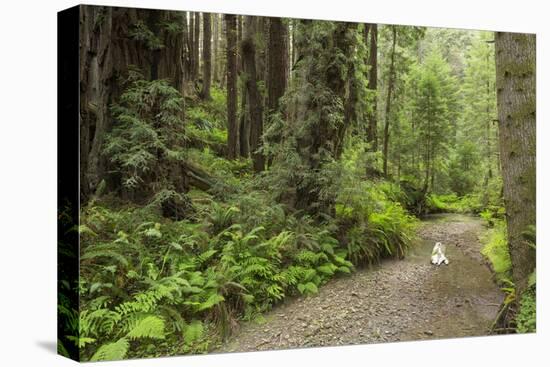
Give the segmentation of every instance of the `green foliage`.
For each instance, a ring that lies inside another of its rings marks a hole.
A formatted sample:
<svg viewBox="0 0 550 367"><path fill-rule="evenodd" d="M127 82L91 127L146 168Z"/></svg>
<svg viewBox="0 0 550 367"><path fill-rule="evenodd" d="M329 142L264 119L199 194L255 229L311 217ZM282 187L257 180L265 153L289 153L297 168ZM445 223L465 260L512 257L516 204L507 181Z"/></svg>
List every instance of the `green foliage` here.
<svg viewBox="0 0 550 367"><path fill-rule="evenodd" d="M156 316L148 316L138 321L132 326L130 332L126 335L130 339L149 338L160 339L164 339L165 335L164 326L165 328L165 323L163 319Z"/></svg>
<svg viewBox="0 0 550 367"><path fill-rule="evenodd" d="M431 213L445 212L458 213L479 213L482 207L480 195L474 194L470 194L460 197L453 193L449 194L441 194L443 195L429 194L426 201L427 211Z"/></svg>
<svg viewBox="0 0 550 367"><path fill-rule="evenodd" d="M226 97L224 91L214 86L211 89L211 99L207 100L198 99L196 100L190 100L185 112L186 127L186 131L190 146L199 149L209 148L220 155L224 154L227 142L226 118Z"/></svg>
<svg viewBox="0 0 550 367"><path fill-rule="evenodd" d="M153 32L150 29L143 21L139 20L130 28L129 32L129 36L133 39L137 41L143 42L147 48L153 50L157 50L163 48L164 46L160 38Z"/></svg>
<svg viewBox="0 0 550 367"><path fill-rule="evenodd" d="M497 277L501 282L504 279L509 279L512 266L508 246L506 231L506 225L504 221L497 221L493 228L489 229L482 239L484 246L481 252L490 262L494 272L496 273Z"/></svg>
<svg viewBox="0 0 550 367"><path fill-rule="evenodd" d="M251 201L265 200L265 197L249 197L241 196L231 205L212 202L199 223L163 219L146 207L125 206L117 210L108 209L97 202L85 208L81 215L81 248L82 254L80 287L81 305L79 337L72 338L81 348L83 360L105 360L136 357L149 354L147 345L156 345L158 355L206 351L209 341L228 336L237 318L251 319L289 295L299 294L314 295L322 284L338 274L349 274L354 268L332 233L330 225L321 226L311 221L286 215L276 207L248 206Z"/></svg>
<svg viewBox="0 0 550 367"><path fill-rule="evenodd" d="M536 332L536 268L529 276L526 290L522 293L520 301L518 313L516 315L515 319L517 332L522 333L527 333ZM534 225L527 228L522 234L524 238L528 241L528 245L536 249L536 229Z"/></svg>
<svg viewBox="0 0 550 367"><path fill-rule="evenodd" d="M184 159L185 155L182 143L186 141L186 137L183 122L180 118L183 106L183 99L177 90L164 80L146 81L137 71L131 71L125 91L121 96L118 104L112 105L112 111L115 121L112 131L106 136L106 142L103 151L120 174L123 186L132 192L148 194L161 189L173 189L173 182L170 176L175 166Z"/></svg>
<svg viewBox="0 0 550 367"><path fill-rule="evenodd" d="M126 338L122 338L115 342L103 345L98 349L90 359L90 361L98 361L119 360L125 358L129 348L129 343Z"/></svg>
<svg viewBox="0 0 550 367"><path fill-rule="evenodd" d="M338 237L346 250L347 258L356 265L371 264L385 257L403 257L411 244L415 228L416 219L409 214L404 208L408 200L407 196L399 185L385 181L369 181L362 178L367 153L353 145L349 145L342 155L342 164L343 168L339 178L335 210L335 214L340 236Z"/></svg>
<svg viewBox="0 0 550 367"><path fill-rule="evenodd" d="M536 292L533 286L532 288L523 293L520 302L520 306L518 314L516 316L517 331L520 333L527 333L536 332Z"/></svg>

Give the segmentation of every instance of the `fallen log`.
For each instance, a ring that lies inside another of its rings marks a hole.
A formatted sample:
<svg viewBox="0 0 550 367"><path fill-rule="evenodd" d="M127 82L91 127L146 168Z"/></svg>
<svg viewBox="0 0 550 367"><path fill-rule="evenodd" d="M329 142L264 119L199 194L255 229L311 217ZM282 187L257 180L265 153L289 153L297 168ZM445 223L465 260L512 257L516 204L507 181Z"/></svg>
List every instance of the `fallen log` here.
<svg viewBox="0 0 550 367"><path fill-rule="evenodd" d="M199 167L189 161L185 161L182 163L182 167L186 175L188 180L188 184L197 188L204 191L208 191L216 184L216 179L208 173Z"/></svg>

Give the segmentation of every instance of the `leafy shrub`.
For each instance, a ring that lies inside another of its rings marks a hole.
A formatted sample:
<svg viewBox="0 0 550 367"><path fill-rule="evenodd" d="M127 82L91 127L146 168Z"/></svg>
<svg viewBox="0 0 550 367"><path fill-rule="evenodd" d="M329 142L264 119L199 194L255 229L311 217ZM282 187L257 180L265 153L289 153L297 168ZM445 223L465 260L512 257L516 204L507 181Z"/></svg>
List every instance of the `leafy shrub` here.
<svg viewBox="0 0 550 367"><path fill-rule="evenodd" d="M524 292L521 298L520 303L519 311L516 317L516 328L519 333L527 333L536 332L536 292L533 286L530 289Z"/></svg>
<svg viewBox="0 0 550 367"><path fill-rule="evenodd" d="M442 195L432 194L428 195L426 200L427 210L430 213L450 212L453 213L479 213L482 209L481 197L477 194L470 194L460 197L453 193L452 194Z"/></svg>
<svg viewBox="0 0 550 367"><path fill-rule="evenodd" d="M504 221L497 221L493 228L489 229L485 235L481 239L484 245L481 252L489 261L495 274L496 272L497 279L501 280L510 278L511 266L512 268L511 260L508 248L508 244L506 232L506 225Z"/></svg>
<svg viewBox="0 0 550 367"><path fill-rule="evenodd" d="M516 318L516 328L519 333L525 333L536 332L536 268L530 275L528 279L527 288L521 296L519 309ZM530 225L521 235L527 240L527 245L536 250L536 229L534 225Z"/></svg>
<svg viewBox="0 0 550 367"><path fill-rule="evenodd" d="M149 193L158 187L171 189L172 185L170 176L173 165L182 160L185 155L181 142L186 140L184 128L180 116L183 106L183 99L178 91L165 80L146 81L138 71L132 71L127 82L127 86L118 103L112 106L112 111L115 121L112 131L106 135L106 143L102 152L107 156L121 174L123 186L129 190Z"/></svg>
<svg viewBox="0 0 550 367"><path fill-rule="evenodd" d="M336 207L336 218L339 224L343 242L346 243L347 256L355 264L373 263L384 257L403 257L411 243L416 220L405 211L400 203L388 199L388 184L375 184L363 183L353 188L342 191L338 199ZM391 193L395 196L400 194L397 187L392 187Z"/></svg>

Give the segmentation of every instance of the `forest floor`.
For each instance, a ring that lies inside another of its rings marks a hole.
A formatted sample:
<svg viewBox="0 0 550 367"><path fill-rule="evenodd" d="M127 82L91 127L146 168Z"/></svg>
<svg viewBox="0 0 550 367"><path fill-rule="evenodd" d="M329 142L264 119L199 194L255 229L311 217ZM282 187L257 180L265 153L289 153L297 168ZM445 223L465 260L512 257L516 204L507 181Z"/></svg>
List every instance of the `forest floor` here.
<svg viewBox="0 0 550 367"><path fill-rule="evenodd" d="M350 276L337 278L324 285L316 296L291 298L264 315L264 323L253 322L243 323L238 331L215 352L238 352L323 346L330 346L488 335L488 329L497 313L503 296L493 279L493 274L480 253L482 245L478 238L485 230L480 219L456 214L441 214L427 217L419 227L417 243L404 260L388 260L369 268L358 270ZM437 267L429 263L432 247L437 240L445 245L450 264Z"/></svg>

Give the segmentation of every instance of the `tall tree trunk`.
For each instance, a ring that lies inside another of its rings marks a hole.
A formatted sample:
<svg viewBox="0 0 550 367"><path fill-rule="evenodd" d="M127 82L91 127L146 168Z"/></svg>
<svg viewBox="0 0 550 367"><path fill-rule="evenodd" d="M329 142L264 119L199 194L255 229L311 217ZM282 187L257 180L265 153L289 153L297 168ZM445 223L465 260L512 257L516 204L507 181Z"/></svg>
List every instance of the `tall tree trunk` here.
<svg viewBox="0 0 550 367"><path fill-rule="evenodd" d="M242 41L243 37L243 16L238 15L236 16L237 26L237 45L240 45ZM237 51L237 64L239 77L243 70L242 53L242 52L238 46Z"/></svg>
<svg viewBox="0 0 550 367"><path fill-rule="evenodd" d="M269 124L271 115L279 111L280 99L284 94L287 86L289 68L288 27L283 22L281 18L271 18L269 26L268 56L267 67L267 120ZM273 143L278 143L280 140L280 136L272 137ZM272 156L268 160L268 165L271 165Z"/></svg>
<svg viewBox="0 0 550 367"><path fill-rule="evenodd" d="M372 109L368 109L367 114L367 142L370 143L370 150L374 152L378 149L377 128L377 69L378 60L377 62L378 42L378 29L377 24L366 24L364 32L365 32L364 40L369 49L368 54L367 64L369 68L368 71L368 82L367 87L372 95Z"/></svg>
<svg viewBox="0 0 550 367"><path fill-rule="evenodd" d="M213 32L213 49L212 62L213 66L212 71L212 82L215 84L219 84L219 78L218 74L219 70L218 64L219 40L219 15L216 13L212 14Z"/></svg>
<svg viewBox="0 0 550 367"><path fill-rule="evenodd" d="M221 34L219 48L222 55L219 59L219 84L220 88L226 87L227 83L227 60L225 56L227 52L227 36L223 36L227 34L227 28L226 21L224 16L220 15L220 36Z"/></svg>
<svg viewBox="0 0 550 367"><path fill-rule="evenodd" d="M347 59L356 46L354 42L354 37L348 37L348 32L353 28L351 23L337 22L332 29L333 33L321 41L317 38L314 42L316 47L311 47L308 37L316 39L315 28L317 24L312 21L300 20L298 25L300 33L306 35L297 40L297 59L305 61L295 64L295 77L303 83L311 83L311 88L316 91L321 91L329 97L318 98L314 93L308 94L294 106L290 123L301 123L308 120L312 114L316 116L315 121L307 124L307 132L299 134L296 144L297 153L305 164L305 170L309 173L317 173L327 161L336 159L340 138L345 135L346 126L342 121L335 125L332 113L328 111L326 102L332 103L331 108L343 117L343 111L342 107L346 100L347 72ZM319 181L308 177L299 182L295 182L296 198L294 207L309 214L316 215L322 213L334 215L334 200L330 197L323 197ZM320 58L318 46L323 44L322 57L323 62L316 61ZM340 55L346 55L345 64L341 60ZM296 128L302 130L302 126Z"/></svg>
<svg viewBox="0 0 550 367"><path fill-rule="evenodd" d="M183 78L185 82L184 85L184 90L185 90L186 84L191 78L191 52L189 39L190 39L188 20L188 12L183 12L182 17L182 34L183 54L183 58L184 76Z"/></svg>
<svg viewBox="0 0 550 367"><path fill-rule="evenodd" d="M281 18L271 18L269 28L268 63L267 94L267 107L268 113L272 113L278 110L279 106L279 99L283 96L287 86L288 76L288 28L283 22Z"/></svg>
<svg viewBox="0 0 550 367"><path fill-rule="evenodd" d="M499 32L495 34L497 107L498 112L500 156L502 169L509 247L512 263L512 272L518 296L526 288L528 276L535 269L535 250L528 245L522 233L536 223L536 124L535 73L536 43L534 34L506 33Z"/></svg>
<svg viewBox="0 0 550 367"><path fill-rule="evenodd" d="M80 38L81 42L80 53L80 174L81 200L86 202L104 176L104 166L100 153L105 134L110 125L110 114L108 106L111 102L111 87L113 71L112 54L110 50L112 33L112 7L96 7L82 6L80 14Z"/></svg>
<svg viewBox="0 0 550 367"><path fill-rule="evenodd" d="M201 13L195 11L194 16L194 30L193 34L194 38L193 43L193 53L195 57L193 66L194 68L193 72L195 81L198 81L199 77L200 69L200 50L199 52L200 44L200 33L201 17Z"/></svg>
<svg viewBox="0 0 550 367"><path fill-rule="evenodd" d="M345 134L349 127L353 125L357 120L356 111L356 106L358 99L358 82L355 73L355 58L354 56L355 48L349 46L350 38L349 32L355 32L357 27L357 23L351 23L344 28L340 40L341 48L348 50L348 61L346 66L347 70L345 90L343 97L344 110L343 123L343 128L339 129L336 141L335 152L335 158L339 159L343 151Z"/></svg>
<svg viewBox="0 0 550 367"><path fill-rule="evenodd" d="M237 122L237 23L236 16L231 14L225 14L226 26L226 30L227 48L226 52L227 58L227 96L228 142L228 159L236 159L239 151L239 128Z"/></svg>
<svg viewBox="0 0 550 367"><path fill-rule="evenodd" d="M211 14L207 13L203 13L203 85L201 95L202 99L210 99L211 75L212 68L211 45L211 39L212 35L211 30Z"/></svg>
<svg viewBox="0 0 550 367"><path fill-rule="evenodd" d="M140 9L91 6L82 6L81 18L81 63L80 68L81 90L80 98L81 118L81 180L84 200L96 191L100 182L105 179L108 190L121 190L120 176L116 173L111 173L111 163L101 154L106 134L110 131L113 121L109 107L118 100L123 91L124 84L120 82L128 77L130 65L134 65L142 72L145 79L168 78L173 86L182 92L185 79L185 70L183 66L185 53L184 32L178 35L168 31L160 25L164 22L184 22L179 12ZM164 46L152 49L142 40L137 40L131 36L132 26L139 22L144 22ZM126 195L126 191L122 187L122 196Z"/></svg>
<svg viewBox="0 0 550 367"><path fill-rule="evenodd" d="M255 57L257 80L261 82L266 83L267 77L267 57L268 52L267 47L268 42L269 18L265 17L257 17L256 22L255 39ZM265 99L261 102L265 105Z"/></svg>
<svg viewBox="0 0 550 367"><path fill-rule="evenodd" d="M173 85L180 93L185 94L184 88L186 79L185 76L186 73L185 68L186 44L184 41L185 28L181 33L173 33L166 29L159 30L157 25L157 34L163 42L164 47L158 50L157 73L158 78L163 79L169 79ZM173 11L159 11L158 22L174 22L178 23L183 22L183 16L181 12ZM181 115L183 119L183 111Z"/></svg>
<svg viewBox="0 0 550 367"><path fill-rule="evenodd" d="M247 76L244 71L244 64L243 66L244 58L242 57L238 57L238 73L240 82L242 86L240 92L241 99L240 100L239 132L240 156L246 158L250 157L250 118L248 110L248 104L247 89L245 84ZM239 35L242 31L242 28L239 32L239 26L238 29L238 44L240 45L241 36ZM241 54L240 49L238 54Z"/></svg>
<svg viewBox="0 0 550 367"><path fill-rule="evenodd" d="M158 71L160 60L160 55L161 49L158 47L154 47L156 48L151 49L150 78L151 80L155 80L159 79L159 75ZM149 15L147 20L148 22L148 26L152 33L158 36L160 32L159 27L159 23L161 19L161 11L157 10L150 10Z"/></svg>
<svg viewBox="0 0 550 367"><path fill-rule="evenodd" d="M250 157L250 117L248 111L248 99L246 85L245 85L247 76L244 70L244 60L242 56L241 43L243 38L244 16L237 15L237 66L238 84L241 85L240 92L240 112L238 117L239 121L239 151L241 157Z"/></svg>
<svg viewBox="0 0 550 367"><path fill-rule="evenodd" d="M387 166L388 162L389 130L392 95L394 86L395 70L395 53L397 34L396 26L392 26L392 48L391 50L388 86L386 102L385 111L384 137L383 154L383 171L385 176L387 176L388 172Z"/></svg>
<svg viewBox="0 0 550 367"><path fill-rule="evenodd" d="M197 56L195 53L194 41L195 39L194 33L195 35L195 12L189 12L189 18L188 39L189 61L190 71L190 77L191 85L196 80L195 69L195 65Z"/></svg>
<svg viewBox="0 0 550 367"><path fill-rule="evenodd" d="M244 86L241 90L241 99L239 127L239 138L240 152L240 156L248 158L250 155L250 119L249 114L247 109L248 105L247 90Z"/></svg>
<svg viewBox="0 0 550 367"><path fill-rule="evenodd" d="M264 170L265 166L265 161L263 153L258 151L262 144L261 140L263 132L263 105L258 87L258 78L256 64L256 49L255 40L258 17L247 16L245 22L245 32L242 43L242 49L243 65L246 76L245 84L247 92L250 122L250 149L253 162L253 167L255 172L260 172Z"/></svg>

